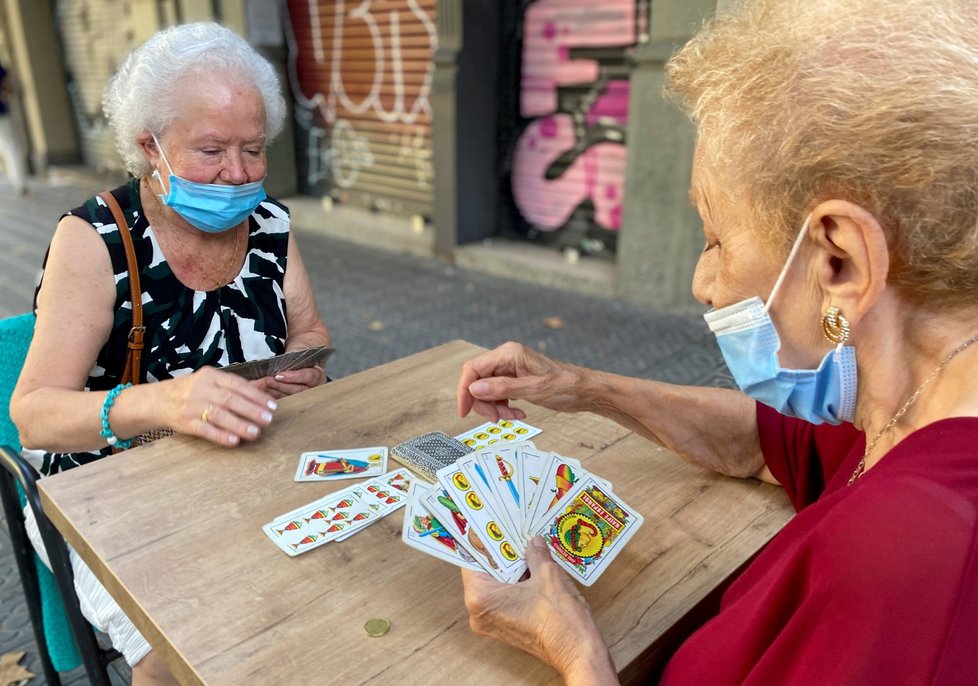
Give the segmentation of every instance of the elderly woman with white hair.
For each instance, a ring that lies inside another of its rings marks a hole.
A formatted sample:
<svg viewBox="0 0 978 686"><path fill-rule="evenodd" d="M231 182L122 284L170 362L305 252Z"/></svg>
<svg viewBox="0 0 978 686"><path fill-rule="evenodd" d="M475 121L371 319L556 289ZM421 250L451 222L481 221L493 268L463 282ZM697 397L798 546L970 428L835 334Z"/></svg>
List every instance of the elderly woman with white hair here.
<svg viewBox="0 0 978 686"><path fill-rule="evenodd" d="M512 419L525 414L508 403L516 398L566 412L591 411L613 419L695 463L734 476L753 476L781 484L799 512L724 593L718 614L687 639L666 665L662 684L978 684L978 376L978 113L978 5L972 0L749 0L710 22L668 65L669 91L691 114L698 127L691 196L704 221L705 245L692 283L695 296L713 309L705 315L740 391L682 387L618 376L558 363L512 342L466 363L458 388L460 412ZM508 642L552 664L570 684L617 684L616 669L583 597L553 561L542 538L528 545L529 579L508 587L476 572L462 572L472 629Z"/></svg>
<svg viewBox="0 0 978 686"><path fill-rule="evenodd" d="M132 181L112 191L127 225L120 225L102 198L93 198L62 217L46 257L43 276L35 297L36 325L34 338L10 407L24 446L38 451L42 476L81 466L131 444L131 438L162 429L193 435L230 448L257 439L274 418L276 399L323 383L326 374L321 367L291 370L252 382L217 367L330 343L290 227L287 208L265 196L266 146L281 130L287 109L275 71L241 38L214 23L178 26L161 32L131 54L107 88L103 105ZM171 676L133 626L74 554L80 604L93 624L106 632L133 667L134 683L167 683ZM140 281L145 339L138 379L153 383L122 384L134 312L123 232L131 235Z"/></svg>

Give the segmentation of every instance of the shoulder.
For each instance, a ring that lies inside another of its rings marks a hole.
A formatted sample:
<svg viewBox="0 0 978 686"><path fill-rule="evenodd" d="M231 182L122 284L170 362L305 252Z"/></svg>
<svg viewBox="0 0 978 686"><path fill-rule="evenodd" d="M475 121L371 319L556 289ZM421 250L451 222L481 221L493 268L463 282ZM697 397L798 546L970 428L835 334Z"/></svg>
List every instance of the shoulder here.
<svg viewBox="0 0 978 686"><path fill-rule="evenodd" d="M79 218L98 230L103 227L114 230L118 228L112 213L102 198L97 195L89 198L81 205L68 211L63 217L71 216ZM131 179L130 181L110 191L122 210L128 222L132 223L133 212L140 212L138 179Z"/></svg>
<svg viewBox="0 0 978 686"><path fill-rule="evenodd" d="M978 522L978 470L976 466L969 478L953 478L901 469L871 471L851 487L851 493L838 493L839 500L830 507L813 533L813 562L843 591L853 584L864 584L880 593L867 594L863 599L870 603L871 596L903 599L911 607L921 602L921 589L934 589L925 602L932 605L951 602L975 545L975 533ZM943 467L937 460L928 468L939 472Z"/></svg>
<svg viewBox="0 0 978 686"><path fill-rule="evenodd" d="M280 202L270 197L266 197L258 206L254 211L252 216L257 224L260 231L268 233L288 232L290 225L290 216L288 208Z"/></svg>

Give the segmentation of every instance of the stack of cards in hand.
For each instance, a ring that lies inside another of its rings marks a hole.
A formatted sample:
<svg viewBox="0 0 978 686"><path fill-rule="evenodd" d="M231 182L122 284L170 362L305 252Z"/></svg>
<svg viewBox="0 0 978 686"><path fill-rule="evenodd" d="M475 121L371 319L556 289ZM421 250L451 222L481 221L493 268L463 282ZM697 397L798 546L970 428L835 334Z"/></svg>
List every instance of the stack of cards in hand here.
<svg viewBox="0 0 978 686"><path fill-rule="evenodd" d="M643 522L643 517L614 494L611 484L584 470L578 461L555 453L540 452L530 441L505 445L494 445L464 456L437 471L438 484L430 486L414 483L405 516L403 539L409 546L467 569L484 571L502 582L515 583L526 573L525 551L528 540L542 534L555 561L584 586L595 582Z"/></svg>

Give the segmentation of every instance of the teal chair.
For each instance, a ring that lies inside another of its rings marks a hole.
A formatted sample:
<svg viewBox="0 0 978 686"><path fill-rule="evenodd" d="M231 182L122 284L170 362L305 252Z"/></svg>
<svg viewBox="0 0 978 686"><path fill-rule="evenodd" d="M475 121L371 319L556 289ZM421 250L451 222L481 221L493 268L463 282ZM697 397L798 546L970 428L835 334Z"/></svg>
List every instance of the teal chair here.
<svg viewBox="0 0 978 686"><path fill-rule="evenodd" d="M69 671L84 663L89 680L97 686L109 686L107 664L120 656L117 651L100 649L93 629L82 616L74 591L73 577L66 543L43 513L36 487L37 473L20 455L19 435L9 416L9 402L33 335L34 314L29 313L0 320L0 496L25 594L45 677L49 686L60 686L59 672ZM23 507L26 502L31 503L54 573L40 559L33 550L24 526Z"/></svg>

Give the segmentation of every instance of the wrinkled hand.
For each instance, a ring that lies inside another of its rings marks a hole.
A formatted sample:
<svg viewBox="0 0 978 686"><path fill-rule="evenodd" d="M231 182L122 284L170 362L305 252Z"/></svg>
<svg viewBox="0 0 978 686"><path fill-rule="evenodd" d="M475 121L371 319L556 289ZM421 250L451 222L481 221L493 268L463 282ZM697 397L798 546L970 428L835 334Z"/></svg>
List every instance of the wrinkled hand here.
<svg viewBox="0 0 978 686"><path fill-rule="evenodd" d="M544 539L535 536L528 544L526 556L530 577L516 584L503 584L480 572L462 570L465 604L470 616L470 626L475 633L495 638L530 654L557 669L569 683L618 684L614 667L589 607L569 576L552 561Z"/></svg>
<svg viewBox="0 0 978 686"><path fill-rule="evenodd" d="M166 425L180 433L196 435L218 444L228 446L238 445L242 440L251 441L260 437L261 429L271 423L277 404L271 395L239 376L210 367L204 367L192 373L160 384L161 390L166 388L166 396L160 414L166 421Z"/></svg>
<svg viewBox="0 0 978 686"><path fill-rule="evenodd" d="M283 371L273 376L265 377L252 382L257 388L276 398L281 398L319 386L325 382L326 374L324 369L316 366L306 368Z"/></svg>
<svg viewBox="0 0 978 686"><path fill-rule="evenodd" d="M463 417L473 410L478 414L494 421L501 419L525 419L526 415L521 409L509 406L509 400L524 400L558 411L577 411L580 398L579 388L586 370L556 362L517 343L508 342L465 363L457 388L458 413Z"/></svg>

